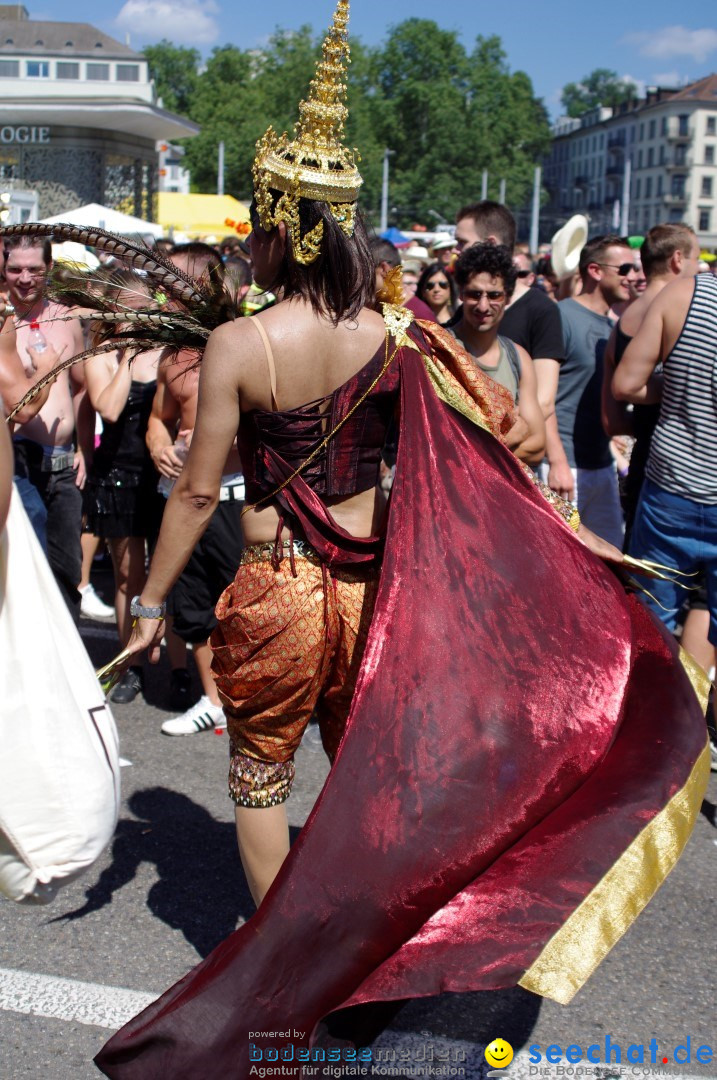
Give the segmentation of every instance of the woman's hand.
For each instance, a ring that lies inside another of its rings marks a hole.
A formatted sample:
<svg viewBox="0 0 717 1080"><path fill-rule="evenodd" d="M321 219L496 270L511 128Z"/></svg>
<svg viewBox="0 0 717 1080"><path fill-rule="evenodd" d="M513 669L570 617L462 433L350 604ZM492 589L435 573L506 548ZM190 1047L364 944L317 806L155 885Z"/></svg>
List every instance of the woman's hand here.
<svg viewBox="0 0 717 1080"><path fill-rule="evenodd" d="M142 653L145 649L148 650L148 659L151 664L158 664L160 657L160 645L165 632L165 624L164 619L142 618L134 619L131 635L125 651L129 657L127 663L129 667L135 657Z"/></svg>
<svg viewBox="0 0 717 1080"><path fill-rule="evenodd" d="M608 562L619 563L623 563L623 553L617 548L594 533L581 523L576 534L579 540L591 551L600 558Z"/></svg>

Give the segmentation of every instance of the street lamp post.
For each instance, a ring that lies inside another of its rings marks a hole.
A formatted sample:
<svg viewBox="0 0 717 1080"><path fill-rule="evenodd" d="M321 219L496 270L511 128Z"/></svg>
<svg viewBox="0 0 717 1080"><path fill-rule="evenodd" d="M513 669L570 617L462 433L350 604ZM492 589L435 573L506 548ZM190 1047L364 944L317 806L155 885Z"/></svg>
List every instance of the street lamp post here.
<svg viewBox="0 0 717 1080"><path fill-rule="evenodd" d="M386 148L384 150L381 207L380 222L380 232L382 233L386 231L388 227L388 204L389 182L389 157L396 152Z"/></svg>

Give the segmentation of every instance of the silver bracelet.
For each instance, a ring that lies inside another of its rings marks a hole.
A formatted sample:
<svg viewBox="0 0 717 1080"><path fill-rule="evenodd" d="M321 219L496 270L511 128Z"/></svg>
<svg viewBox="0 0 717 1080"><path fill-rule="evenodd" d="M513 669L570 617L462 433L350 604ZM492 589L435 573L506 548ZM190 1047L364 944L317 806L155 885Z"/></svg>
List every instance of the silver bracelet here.
<svg viewBox="0 0 717 1080"><path fill-rule="evenodd" d="M139 594L132 599L130 607L130 613L133 618L158 619L164 619L166 611L166 602L162 602L160 605L152 606L146 606L141 604Z"/></svg>

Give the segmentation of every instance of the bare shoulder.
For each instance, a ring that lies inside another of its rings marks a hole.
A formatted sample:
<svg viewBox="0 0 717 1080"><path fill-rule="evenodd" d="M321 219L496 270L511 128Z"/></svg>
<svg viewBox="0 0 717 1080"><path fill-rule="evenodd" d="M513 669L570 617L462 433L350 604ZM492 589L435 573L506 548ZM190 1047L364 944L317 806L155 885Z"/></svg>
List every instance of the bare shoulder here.
<svg viewBox="0 0 717 1080"><path fill-rule="evenodd" d="M695 278L679 278L665 286L653 303L654 310L667 311L684 309L681 313L685 314L693 297L695 288Z"/></svg>

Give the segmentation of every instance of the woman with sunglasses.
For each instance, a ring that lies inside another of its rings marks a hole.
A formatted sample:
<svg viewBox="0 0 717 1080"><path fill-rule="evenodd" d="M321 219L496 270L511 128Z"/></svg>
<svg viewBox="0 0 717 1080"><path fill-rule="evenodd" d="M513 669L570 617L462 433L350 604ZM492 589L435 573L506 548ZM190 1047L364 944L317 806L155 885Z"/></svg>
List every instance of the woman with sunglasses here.
<svg viewBox="0 0 717 1080"><path fill-rule="evenodd" d="M455 313L457 302L457 294L454 282L451 274L447 273L445 268L440 262L434 262L425 268L419 278L416 295L430 307L439 325L446 325Z"/></svg>

